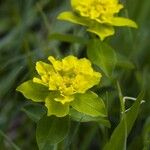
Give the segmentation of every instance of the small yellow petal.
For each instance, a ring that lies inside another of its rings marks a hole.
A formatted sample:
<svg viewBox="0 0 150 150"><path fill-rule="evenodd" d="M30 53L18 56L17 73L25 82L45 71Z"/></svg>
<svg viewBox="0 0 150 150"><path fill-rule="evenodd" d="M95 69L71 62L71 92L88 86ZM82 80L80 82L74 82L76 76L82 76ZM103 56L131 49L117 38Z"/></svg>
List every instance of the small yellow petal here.
<svg viewBox="0 0 150 150"><path fill-rule="evenodd" d="M36 69L39 75L43 75L49 73L47 72L52 72L53 70L53 69L52 65L42 62L43 61L38 61L36 64Z"/></svg>
<svg viewBox="0 0 150 150"><path fill-rule="evenodd" d="M62 68L62 64L58 59L57 61L54 57L50 56L49 58L48 56L48 59L52 64L54 68L56 71L60 71Z"/></svg>

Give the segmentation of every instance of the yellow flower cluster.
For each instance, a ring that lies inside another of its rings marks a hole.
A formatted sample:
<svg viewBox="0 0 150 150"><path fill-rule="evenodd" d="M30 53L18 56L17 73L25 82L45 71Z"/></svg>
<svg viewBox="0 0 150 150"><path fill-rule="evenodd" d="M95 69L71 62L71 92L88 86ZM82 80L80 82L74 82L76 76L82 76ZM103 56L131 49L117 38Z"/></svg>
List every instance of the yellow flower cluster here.
<svg viewBox="0 0 150 150"><path fill-rule="evenodd" d="M112 35L116 32L115 31L113 26L127 26L135 28L137 28L137 24L133 21L127 18L121 17L116 16L123 7L123 5L118 2L120 1L116 0L75 0L71 0L71 4L73 11L69 11L63 12L60 14L59 13L58 19L69 21L74 23L82 25L87 27L87 31L97 34L100 38L102 40L103 40L107 37Z"/></svg>
<svg viewBox="0 0 150 150"><path fill-rule="evenodd" d="M50 62L50 64L40 61L36 63L36 69L38 73L40 76L40 78L35 77L34 79L33 77L33 82L41 84L48 87L50 91L55 91L58 93L54 100L62 103L63 105L64 103L73 101L74 97L73 95L76 93L83 93L95 85L99 83L101 77L101 73L96 72L92 69L91 64L89 60L85 58L79 59L71 55L70 55L61 60L57 60L53 57L51 55L48 59Z"/></svg>
<svg viewBox="0 0 150 150"><path fill-rule="evenodd" d="M123 5L118 3L118 1L116 0L83 0L76 3L76 1L72 1L73 7L75 11L81 15L81 16L86 17L90 19L92 19L100 23L111 23L111 20L113 16L114 18L114 14L118 13L123 7Z"/></svg>

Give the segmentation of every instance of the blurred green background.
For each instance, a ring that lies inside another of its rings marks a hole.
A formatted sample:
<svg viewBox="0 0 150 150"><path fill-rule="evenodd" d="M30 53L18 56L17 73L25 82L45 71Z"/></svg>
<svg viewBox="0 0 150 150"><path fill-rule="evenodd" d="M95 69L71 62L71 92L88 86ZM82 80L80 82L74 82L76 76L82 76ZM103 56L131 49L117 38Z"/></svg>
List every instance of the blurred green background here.
<svg viewBox="0 0 150 150"><path fill-rule="evenodd" d="M71 54L81 57L86 56L86 49L81 43L72 43L60 36L54 35L54 33L71 34L79 36L84 38L88 38L88 34L86 33L85 29L80 26L74 25L70 23L59 21L56 18L60 11L66 10L70 7L68 0L6 0L4 1L0 0L0 150L13 150L17 145L22 150L27 149L34 150L38 149L36 144L35 131L36 125L22 110L23 106L24 106L31 102L26 100L23 96L15 91L17 86L24 81L32 78L35 73L34 65L37 60L45 60L50 55L61 57ZM139 92L144 88L146 92L144 99L146 102L142 106L139 116L128 139L128 150L142 150L144 146L147 147L150 145L150 82L150 0L122 0L126 8L121 12L122 16L127 16L137 22L139 26L137 30L126 28L120 28L116 30L116 36L110 38L108 41L116 51L120 58L113 76L119 80L124 96L129 96L136 97ZM109 119L112 125L112 129L102 130L104 129L99 130L95 124L80 124L74 123L71 132L78 128L78 130L70 144L71 149L99 149L108 139L114 128L118 124L119 103L116 97L117 94L114 88L106 79L100 89L101 94L105 93L104 87L110 91L109 94L108 105ZM127 105L131 105L129 102Z"/></svg>

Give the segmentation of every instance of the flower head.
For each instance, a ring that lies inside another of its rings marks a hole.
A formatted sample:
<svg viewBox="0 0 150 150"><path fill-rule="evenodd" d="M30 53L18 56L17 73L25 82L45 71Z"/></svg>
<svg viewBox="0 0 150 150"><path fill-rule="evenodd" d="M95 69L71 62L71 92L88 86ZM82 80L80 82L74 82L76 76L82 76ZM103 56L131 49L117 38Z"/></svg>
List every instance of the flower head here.
<svg viewBox="0 0 150 150"><path fill-rule="evenodd" d="M57 60L53 57L51 56L47 59L50 61L50 65L40 61L36 63L36 69L38 73L40 76L40 78L35 77L34 79L33 77L33 82L34 82L47 86L50 91L54 91L58 92L57 96L54 100L59 102L63 104L73 101L73 95L76 93L83 93L95 85L99 83L101 75L100 73L96 72L92 69L90 61L85 58L79 59L73 56L68 56L61 61L62 60Z"/></svg>
<svg viewBox="0 0 150 150"><path fill-rule="evenodd" d="M74 10L79 14L84 17L86 17L92 20L94 20L100 23L106 23L111 22L111 19L114 15L115 14L119 12L123 7L123 5L119 4L118 4L116 0L115 1L109 0L92 0L85 3L84 1L81 1L77 4L73 4Z"/></svg>
<svg viewBox="0 0 150 150"><path fill-rule="evenodd" d="M39 77L34 77L32 82L40 84L44 86L48 89L51 94L45 99L45 104L48 109L48 115L54 114L58 116L63 116L67 114L69 109L69 105L74 99L74 95L78 93L84 93L88 90L95 85L99 83L101 76L100 72L95 72L92 68L91 64L89 60L85 58L79 59L71 55L70 55L61 60L57 60L53 57L49 55L48 59L51 63L47 63L40 61L36 63L36 69L39 75ZM57 112L58 107L61 110Z"/></svg>
<svg viewBox="0 0 150 150"><path fill-rule="evenodd" d="M79 59L71 55L61 60L58 60L51 56L48 59L50 63L46 63L39 60L36 64L36 69L38 73L37 77L34 77L33 80L26 81L17 87L17 91L20 91L26 98L30 99L35 102L44 102L47 109L47 115L49 116L54 115L58 117L63 117L69 114L70 107L82 113L95 117L100 116L104 117L107 115L103 101L98 96L98 95L91 91L89 89L100 82L101 76L99 72L94 71L89 60L85 58Z"/></svg>
<svg viewBox="0 0 150 150"><path fill-rule="evenodd" d="M71 21L71 22L83 25L88 27L88 29L87 30L94 33L98 35L101 39L102 40L106 37L114 34L114 30L113 26L128 26L132 27L137 28L137 27L136 23L129 19L121 17L118 17L116 16L123 7L124 6L117 1L119 0L81 0L83 1L75 0L71 0L71 4L73 9L73 12L65 12L61 13L58 17L59 19Z"/></svg>

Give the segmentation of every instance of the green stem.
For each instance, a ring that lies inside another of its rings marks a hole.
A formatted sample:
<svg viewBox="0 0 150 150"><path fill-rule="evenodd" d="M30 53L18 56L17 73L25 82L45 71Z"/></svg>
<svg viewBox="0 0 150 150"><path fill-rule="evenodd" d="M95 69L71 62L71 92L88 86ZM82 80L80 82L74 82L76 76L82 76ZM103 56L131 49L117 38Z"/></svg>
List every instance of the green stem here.
<svg viewBox="0 0 150 150"><path fill-rule="evenodd" d="M121 107L121 111L122 117L124 115L125 111L125 105L123 100L123 96L121 90L119 82L117 80L117 85L119 96L120 103Z"/></svg>

